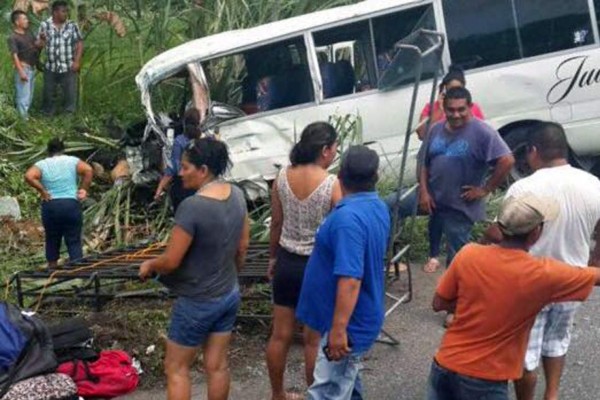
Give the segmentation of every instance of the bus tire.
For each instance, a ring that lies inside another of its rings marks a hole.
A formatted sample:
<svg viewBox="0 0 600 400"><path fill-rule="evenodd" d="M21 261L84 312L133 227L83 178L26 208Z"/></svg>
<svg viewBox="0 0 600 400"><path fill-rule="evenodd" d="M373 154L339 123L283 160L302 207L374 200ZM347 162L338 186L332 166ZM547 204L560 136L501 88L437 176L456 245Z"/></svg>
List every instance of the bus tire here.
<svg viewBox="0 0 600 400"><path fill-rule="evenodd" d="M521 126L513 129L503 136L505 141L513 153L515 160L515 164L510 172L509 179L509 184L531 174L532 171L527 162L527 150L528 136L531 126Z"/></svg>

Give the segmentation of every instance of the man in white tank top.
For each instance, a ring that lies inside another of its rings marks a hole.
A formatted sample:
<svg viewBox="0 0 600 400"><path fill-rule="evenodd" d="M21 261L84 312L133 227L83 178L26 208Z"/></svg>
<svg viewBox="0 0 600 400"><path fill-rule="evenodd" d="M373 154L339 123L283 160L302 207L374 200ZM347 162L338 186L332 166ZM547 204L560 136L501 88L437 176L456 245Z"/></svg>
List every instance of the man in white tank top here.
<svg viewBox="0 0 600 400"><path fill-rule="evenodd" d="M536 256L550 257L569 264L583 267L598 262L598 249L595 248L590 260L590 247L593 237L599 232L598 225L600 218L600 182L594 175L568 165L568 145L563 128L557 123L544 122L534 128L529 137L528 162L535 172L530 176L520 180L511 186L507 192L506 197L528 192L555 199L560 206L559 218L545 224L539 241L531 248L530 253ZM570 339L570 334L576 309L581 303L555 303L544 308L537 317L531 332L527 351L523 378L514 384L518 400L533 400L537 376L535 371L542 360L546 380L545 399L557 399L560 380Z"/></svg>

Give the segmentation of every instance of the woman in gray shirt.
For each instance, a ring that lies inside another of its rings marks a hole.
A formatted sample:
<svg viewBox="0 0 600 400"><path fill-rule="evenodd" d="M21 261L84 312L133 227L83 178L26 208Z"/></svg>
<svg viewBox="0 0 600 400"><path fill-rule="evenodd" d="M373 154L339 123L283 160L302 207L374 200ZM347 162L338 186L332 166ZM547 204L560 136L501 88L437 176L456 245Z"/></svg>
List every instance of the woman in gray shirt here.
<svg viewBox="0 0 600 400"><path fill-rule="evenodd" d="M160 281L178 296L172 309L165 359L168 399L173 400L191 399L190 368L201 345L208 386L208 399L227 399L230 381L227 358L228 348L240 301L237 272L243 265L249 242L249 228L245 198L240 188L218 180L230 164L227 146L222 142L212 138L202 138L191 142L184 152L179 172L184 188L197 190L196 194L185 199L177 209L173 231L165 253L158 258L144 262L140 268L140 278L145 279L154 274L160 274Z"/></svg>

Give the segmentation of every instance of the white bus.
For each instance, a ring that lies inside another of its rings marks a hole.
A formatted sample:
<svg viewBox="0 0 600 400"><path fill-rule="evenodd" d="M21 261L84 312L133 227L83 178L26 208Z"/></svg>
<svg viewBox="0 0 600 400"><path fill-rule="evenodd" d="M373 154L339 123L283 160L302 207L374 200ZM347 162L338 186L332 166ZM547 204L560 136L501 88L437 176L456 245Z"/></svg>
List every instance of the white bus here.
<svg viewBox="0 0 600 400"><path fill-rule="evenodd" d="M288 153L296 137L307 124L337 114L360 114L363 125L363 137L389 159L398 156L403 141L412 89L409 81L392 89L378 86L379 79L399 40L420 29L439 31L447 37L442 60L444 71L453 63L464 68L469 89L482 108L488 122L502 133L519 158L530 126L539 120L553 120L565 125L574 161L592 171L600 151L600 41L599 32L600 0L369 0L357 4L321 11L244 30L231 31L191 41L167 51L148 62L136 78L151 127L159 131L152 93L157 86L187 72L195 77L193 95L197 107L209 110L212 102L226 103L244 112L231 114L219 127L220 135L229 145L235 165L231 175L237 180L273 180L279 165L286 164ZM426 67L415 113L428 101L434 72ZM414 160L420 143L415 136L409 156ZM415 176L409 169L407 177Z"/></svg>

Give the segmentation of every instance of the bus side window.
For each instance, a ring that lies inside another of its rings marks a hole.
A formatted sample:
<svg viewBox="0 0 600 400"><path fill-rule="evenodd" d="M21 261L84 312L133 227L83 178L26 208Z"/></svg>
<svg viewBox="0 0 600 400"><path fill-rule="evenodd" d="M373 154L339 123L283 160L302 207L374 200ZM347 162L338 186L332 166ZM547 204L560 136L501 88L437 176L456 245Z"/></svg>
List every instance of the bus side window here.
<svg viewBox="0 0 600 400"><path fill-rule="evenodd" d="M323 89L324 98L332 98L350 94L374 88L376 80L376 76L370 32L368 21L361 21L350 24L324 30L313 33L315 45L319 50L319 66Z"/></svg>
<svg viewBox="0 0 600 400"><path fill-rule="evenodd" d="M520 58L519 47L511 0L453 0L443 2L446 28L449 47L453 63L461 66L465 69L477 68L513 60Z"/></svg>
<svg viewBox="0 0 600 400"><path fill-rule="evenodd" d="M377 56L377 65L379 77L390 67L392 61L397 54L397 49L396 44L414 32L420 29L436 30L436 24L432 5L411 8L372 19L373 26L374 38ZM433 77L436 64L427 63L432 58L428 58L426 62L424 66L422 79L428 79ZM406 73L406 78L399 81L399 84L410 83L414 78L412 73Z"/></svg>
<svg viewBox="0 0 600 400"><path fill-rule="evenodd" d="M589 8L587 0L515 0L516 14L521 38L523 57L529 57L559 51L594 43Z"/></svg>
<svg viewBox="0 0 600 400"><path fill-rule="evenodd" d="M211 99L238 107L248 115L312 102L314 97L307 57L307 53L303 37L298 37L254 48L247 51L211 60L205 63L205 69L211 72L208 74Z"/></svg>

